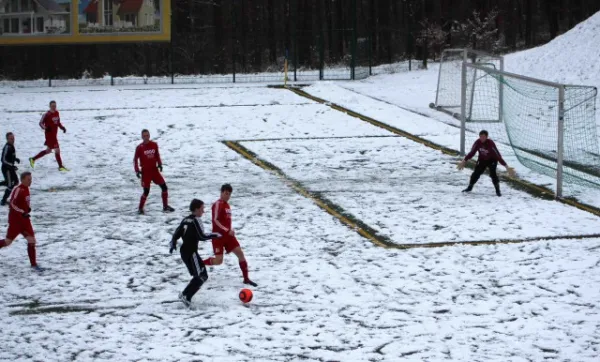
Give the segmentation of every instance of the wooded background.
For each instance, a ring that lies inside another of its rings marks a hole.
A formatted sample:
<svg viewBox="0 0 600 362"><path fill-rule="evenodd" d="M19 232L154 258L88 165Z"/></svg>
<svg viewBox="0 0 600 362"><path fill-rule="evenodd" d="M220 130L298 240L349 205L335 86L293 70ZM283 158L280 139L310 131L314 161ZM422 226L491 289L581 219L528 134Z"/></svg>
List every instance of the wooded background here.
<svg viewBox="0 0 600 362"><path fill-rule="evenodd" d="M281 71L287 53L291 66L300 69L315 69L350 65L353 60L359 65L391 63L405 59L435 59L443 47L468 47L498 53L504 53L545 43L600 10L600 0L172 0L172 43L160 43L12 46L0 46L0 78L9 79L70 78L138 75L155 76L159 75L220 74Z"/></svg>

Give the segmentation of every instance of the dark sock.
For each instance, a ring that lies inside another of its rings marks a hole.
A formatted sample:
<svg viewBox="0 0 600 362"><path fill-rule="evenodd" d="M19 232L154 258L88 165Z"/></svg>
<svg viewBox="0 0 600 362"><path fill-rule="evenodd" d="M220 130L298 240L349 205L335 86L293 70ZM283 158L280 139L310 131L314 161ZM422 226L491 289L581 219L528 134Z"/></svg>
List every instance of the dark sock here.
<svg viewBox="0 0 600 362"><path fill-rule="evenodd" d="M210 258L203 260L203 263L208 266L212 266L213 265L212 262L213 258Z"/></svg>

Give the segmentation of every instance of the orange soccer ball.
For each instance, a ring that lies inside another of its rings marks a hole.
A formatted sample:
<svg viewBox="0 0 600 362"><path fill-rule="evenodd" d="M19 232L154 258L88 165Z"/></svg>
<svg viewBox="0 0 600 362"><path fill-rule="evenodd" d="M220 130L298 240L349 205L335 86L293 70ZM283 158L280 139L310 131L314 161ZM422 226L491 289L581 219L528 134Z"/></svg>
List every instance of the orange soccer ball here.
<svg viewBox="0 0 600 362"><path fill-rule="evenodd" d="M244 303L248 303L252 300L253 296L253 292L249 289L242 289L239 294L239 299Z"/></svg>

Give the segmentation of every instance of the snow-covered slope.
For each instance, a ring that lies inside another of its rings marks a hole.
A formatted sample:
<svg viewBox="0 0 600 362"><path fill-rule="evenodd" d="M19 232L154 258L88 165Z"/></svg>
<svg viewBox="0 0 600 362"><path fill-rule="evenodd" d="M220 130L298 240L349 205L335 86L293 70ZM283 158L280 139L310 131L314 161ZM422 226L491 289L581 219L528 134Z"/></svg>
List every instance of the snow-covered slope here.
<svg viewBox="0 0 600 362"><path fill-rule="evenodd" d="M600 11L566 33L556 38L545 45L505 56L505 69L510 72L562 83L600 86Z"/></svg>

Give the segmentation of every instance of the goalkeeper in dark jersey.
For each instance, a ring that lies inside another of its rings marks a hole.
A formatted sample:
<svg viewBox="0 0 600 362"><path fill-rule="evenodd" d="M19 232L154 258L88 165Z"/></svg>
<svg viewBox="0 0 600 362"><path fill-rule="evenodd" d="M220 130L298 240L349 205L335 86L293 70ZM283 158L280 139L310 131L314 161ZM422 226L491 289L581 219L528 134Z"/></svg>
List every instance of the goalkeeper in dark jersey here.
<svg viewBox="0 0 600 362"><path fill-rule="evenodd" d="M200 218L204 213L204 204L202 200L195 199L191 201L190 208L191 214L182 220L175 232L170 243L170 253L177 249L177 241L181 238L184 240L180 250L181 257L192 277L192 279L183 291L179 295L180 300L189 308L192 298L208 278L207 271L202 259L198 254L198 242L220 237L220 233L205 234L201 223Z"/></svg>

